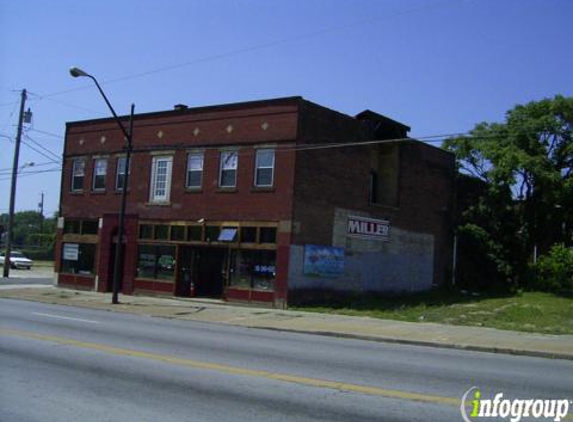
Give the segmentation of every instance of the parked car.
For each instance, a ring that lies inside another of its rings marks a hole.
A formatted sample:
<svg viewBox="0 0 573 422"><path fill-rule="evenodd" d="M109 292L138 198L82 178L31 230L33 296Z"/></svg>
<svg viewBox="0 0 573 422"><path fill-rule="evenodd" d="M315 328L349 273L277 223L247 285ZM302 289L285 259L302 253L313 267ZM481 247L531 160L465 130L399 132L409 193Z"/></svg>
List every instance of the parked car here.
<svg viewBox="0 0 573 422"><path fill-rule="evenodd" d="M16 269L31 269L34 265L33 261L24 256L23 254L17 251L11 251L10 258L10 267ZM3 266L6 257L2 254L0 257L0 262Z"/></svg>

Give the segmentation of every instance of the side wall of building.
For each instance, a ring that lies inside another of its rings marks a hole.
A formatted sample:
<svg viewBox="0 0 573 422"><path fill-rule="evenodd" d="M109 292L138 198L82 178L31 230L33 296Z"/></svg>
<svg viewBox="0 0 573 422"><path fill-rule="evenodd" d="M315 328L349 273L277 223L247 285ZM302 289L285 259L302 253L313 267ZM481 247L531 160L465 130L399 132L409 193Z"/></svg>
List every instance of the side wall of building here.
<svg viewBox="0 0 573 422"><path fill-rule="evenodd" d="M293 246L291 250L289 281L289 297L295 301L321 291L354 292L392 292L425 290L446 280L451 259L451 225L452 221L454 161L450 154L416 141L376 145L302 150L297 153L297 166L295 179L294 226ZM344 248L344 273L338 277L323 278L304 274L305 245L318 245ZM390 195L392 204L372 203L370 179L374 165L381 150L396 154L396 160L386 160L385 177L396 177L395 195ZM350 238L346 234L349 216L360 216L389 221L390 233L386 241ZM327 134L328 142L353 142L369 139L364 125L344 115L336 130ZM306 118L316 120L315 114L325 114L324 120L341 118L337 113L319 108L302 119L303 126ZM309 143L318 137L314 132L319 126L305 127L302 132Z"/></svg>

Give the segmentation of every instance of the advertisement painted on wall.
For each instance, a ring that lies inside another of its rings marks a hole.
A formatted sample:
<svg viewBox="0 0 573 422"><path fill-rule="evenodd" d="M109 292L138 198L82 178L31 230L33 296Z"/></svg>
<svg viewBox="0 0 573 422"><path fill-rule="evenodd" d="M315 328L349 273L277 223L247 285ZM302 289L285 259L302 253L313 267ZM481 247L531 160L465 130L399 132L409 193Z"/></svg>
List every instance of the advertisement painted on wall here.
<svg viewBox="0 0 573 422"><path fill-rule="evenodd" d="M382 220L363 217L349 216L347 224L347 236L352 237L372 240L387 241L389 240L389 234L390 222L386 220Z"/></svg>
<svg viewBox="0 0 573 422"><path fill-rule="evenodd" d="M344 248L336 247L312 245L305 245L304 268L304 274L306 275L320 277L338 277L344 274Z"/></svg>

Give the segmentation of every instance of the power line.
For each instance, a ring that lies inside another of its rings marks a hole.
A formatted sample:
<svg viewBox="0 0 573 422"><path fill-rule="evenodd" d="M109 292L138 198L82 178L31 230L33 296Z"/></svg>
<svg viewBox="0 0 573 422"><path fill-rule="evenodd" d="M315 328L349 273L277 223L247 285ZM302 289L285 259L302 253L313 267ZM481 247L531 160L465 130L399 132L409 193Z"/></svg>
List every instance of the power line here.
<svg viewBox="0 0 573 422"><path fill-rule="evenodd" d="M25 136L25 138L33 143L44 151L46 152L59 161L61 160L61 157L49 150L36 141L32 138L26 133Z"/></svg>
<svg viewBox="0 0 573 422"><path fill-rule="evenodd" d="M15 112L19 103L19 100L16 100L13 104L13 108L10 113L8 117L0 130L2 132L4 132ZM8 103L8 105L12 104L13 103Z"/></svg>
<svg viewBox="0 0 573 422"><path fill-rule="evenodd" d="M44 163L34 163L34 168L39 167L50 165L54 165L54 162L46 162ZM3 174L11 173L12 169L12 167L8 168L4 168L0 169L0 175L5 175Z"/></svg>
<svg viewBox="0 0 573 422"><path fill-rule="evenodd" d="M80 106L59 100L57 100L53 98L30 92L30 94L34 95L38 99L33 99L30 101L38 101L47 100L60 104L64 106L81 110L101 115L105 114L100 111L96 111L92 109L81 106Z"/></svg>
<svg viewBox="0 0 573 422"><path fill-rule="evenodd" d="M64 138L60 135L50 132L33 128L29 128L31 129L28 129L28 132L32 131L33 132L37 132L46 135L51 136L57 138L61 140L64 140Z"/></svg>
<svg viewBox="0 0 573 422"><path fill-rule="evenodd" d="M426 3L421 6L415 7L399 12L391 14L374 16L368 18L345 24L336 25L297 35L276 39L265 43L257 44L220 53L198 58L185 62L171 65L143 72L128 75L100 82L100 85L106 85L156 74L190 66L201 63L213 61L233 56L270 48L280 45L295 41L300 41L351 28L375 22L405 15L430 8L439 7L457 3L462 3L470 0L450 0L439 3L429 4ZM36 94L43 99L83 90L94 88L93 84L88 84L77 87L42 95ZM7 104L0 104L1 107Z"/></svg>
<svg viewBox="0 0 573 422"><path fill-rule="evenodd" d="M51 157L47 155L40 150L34 147L28 143L23 140L21 140L22 144L26 145L29 148L33 150L40 155L47 159L52 161L54 163L58 163L61 161L58 157L58 160L55 160Z"/></svg>
<svg viewBox="0 0 573 422"><path fill-rule="evenodd" d="M19 174L18 175L18 179L22 178L23 177L28 177L33 175L49 173L57 172L61 172L63 170L60 168L53 168L55 169L50 169L38 171L23 172ZM0 178L0 181L6 181L11 179L11 177L7 177L3 178Z"/></svg>

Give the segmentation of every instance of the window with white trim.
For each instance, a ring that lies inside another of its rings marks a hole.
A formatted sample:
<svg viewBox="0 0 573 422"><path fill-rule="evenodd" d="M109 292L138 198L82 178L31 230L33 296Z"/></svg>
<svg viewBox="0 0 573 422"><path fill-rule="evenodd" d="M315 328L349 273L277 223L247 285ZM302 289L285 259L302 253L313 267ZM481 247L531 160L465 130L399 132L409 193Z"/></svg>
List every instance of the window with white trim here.
<svg viewBox="0 0 573 422"><path fill-rule="evenodd" d="M126 166L127 158L124 156L117 158L116 169L116 174L115 189L120 191L124 188L123 187L126 171Z"/></svg>
<svg viewBox="0 0 573 422"><path fill-rule="evenodd" d="M93 173L93 182L92 187L94 191L101 191L105 190L105 185L107 170L107 158L99 158L94 160Z"/></svg>
<svg viewBox="0 0 573 422"><path fill-rule="evenodd" d="M187 165L186 183L186 187L192 189L197 189L201 188L202 184L202 180L204 159L204 152L192 152L188 154Z"/></svg>
<svg viewBox="0 0 573 422"><path fill-rule="evenodd" d="M173 156L154 156L152 162L150 198L150 203L168 202L170 197L172 167Z"/></svg>
<svg viewBox="0 0 573 422"><path fill-rule="evenodd" d="M274 149L259 149L256 151L255 174L255 180L254 182L256 187L272 187L274 180L275 151Z"/></svg>
<svg viewBox="0 0 573 422"><path fill-rule="evenodd" d="M226 188L231 188L236 187L237 181L238 154L238 150L231 151L222 151L220 157L220 166L219 183L219 187Z"/></svg>
<svg viewBox="0 0 573 422"><path fill-rule="evenodd" d="M72 172L71 191L82 191L83 187L85 175L85 159L74 159L72 163Z"/></svg>

